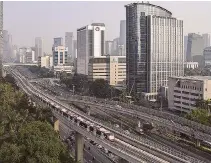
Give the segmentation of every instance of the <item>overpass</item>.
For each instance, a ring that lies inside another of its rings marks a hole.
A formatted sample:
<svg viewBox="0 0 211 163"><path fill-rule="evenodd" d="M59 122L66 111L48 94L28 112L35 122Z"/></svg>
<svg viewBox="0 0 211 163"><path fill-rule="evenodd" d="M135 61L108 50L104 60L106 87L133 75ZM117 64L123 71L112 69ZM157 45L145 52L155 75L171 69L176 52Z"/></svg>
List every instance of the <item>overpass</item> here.
<svg viewBox="0 0 211 163"><path fill-rule="evenodd" d="M36 63L16 63L10 62L12 63L2 63L4 67L5 66L25 66L23 65L28 66L35 66L39 65Z"/></svg>
<svg viewBox="0 0 211 163"><path fill-rule="evenodd" d="M59 99L64 100L68 100L68 101L80 104L84 104L84 106L88 106L97 108L103 108L104 110L113 111L120 113L124 115L129 115L133 117L139 118L146 121L147 122L154 122L155 127L156 126L160 126L164 128L166 128L166 130L176 131L180 133L183 133L198 140L203 141L207 141L211 142L211 127L195 122L179 116L153 109L135 105L131 104L127 104L122 102L107 100L97 99L93 97L83 96L79 96L75 95L70 98L66 99L62 98ZM117 106L121 106L122 107L117 107Z"/></svg>
<svg viewBox="0 0 211 163"><path fill-rule="evenodd" d="M103 146L113 153L128 161L133 163L140 162L192 162L207 162L192 157L180 152L174 150L169 148L165 148L165 146L159 147L155 143L143 142L140 137L138 139L132 136L128 136L124 133L105 124L81 112L75 110L71 107L61 102L57 99L39 90L32 85L19 73L7 67L7 71L11 73L15 77L18 82L20 87L30 96L38 99L47 105L52 108L52 112L57 119L76 131L78 133L76 138L78 147L76 151L78 151L76 157L78 156L77 160L81 160L82 154L83 153L82 148L83 136L87 137L90 139ZM101 126L115 135L115 141L111 141L107 139L100 137L96 134L96 129L92 132L90 132L90 128L92 125L97 126ZM87 124L89 124L87 128L80 126L80 122L77 122L77 118L72 118L68 117L73 114L78 115L75 117L80 117L84 119ZM133 146L126 142L131 141L138 144L140 141L142 145L141 149ZM69 116L65 116L68 110Z"/></svg>

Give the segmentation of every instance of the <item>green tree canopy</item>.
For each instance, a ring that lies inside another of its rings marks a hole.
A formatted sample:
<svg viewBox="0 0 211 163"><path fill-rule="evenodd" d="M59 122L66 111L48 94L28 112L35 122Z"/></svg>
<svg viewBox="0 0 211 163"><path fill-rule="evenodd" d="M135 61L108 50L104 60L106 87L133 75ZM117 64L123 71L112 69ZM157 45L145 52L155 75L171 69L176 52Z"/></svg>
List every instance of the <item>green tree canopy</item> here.
<svg viewBox="0 0 211 163"><path fill-rule="evenodd" d="M8 143L6 142L3 143L0 152L0 160L1 160L5 163L12 163L10 162L17 163L58 163L67 162L65 161L60 161L63 160L67 160L68 156L66 149L67 148L63 145L58 137L58 135L48 123L44 122L37 121L33 121L21 127L18 132L13 141ZM68 160L71 160L70 156Z"/></svg>
<svg viewBox="0 0 211 163"><path fill-rule="evenodd" d="M12 87L10 84L0 83L0 161L7 163L60 163L73 162L68 153L66 146L62 143L58 137L58 133L54 131L52 126L48 123L52 114L49 108L42 108L33 106L32 102L26 95Z"/></svg>

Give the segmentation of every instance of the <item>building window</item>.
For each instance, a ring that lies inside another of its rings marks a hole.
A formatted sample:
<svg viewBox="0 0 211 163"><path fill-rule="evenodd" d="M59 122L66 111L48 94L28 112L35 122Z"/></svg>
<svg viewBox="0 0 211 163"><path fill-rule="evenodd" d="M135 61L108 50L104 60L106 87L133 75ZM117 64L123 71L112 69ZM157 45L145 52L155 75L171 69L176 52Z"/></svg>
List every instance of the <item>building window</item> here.
<svg viewBox="0 0 211 163"><path fill-rule="evenodd" d="M188 100L190 99L186 97L182 97L182 99Z"/></svg>
<svg viewBox="0 0 211 163"><path fill-rule="evenodd" d="M174 95L174 98L180 98L180 96L178 96Z"/></svg>
<svg viewBox="0 0 211 163"><path fill-rule="evenodd" d="M191 93L192 96L199 96L199 94L195 93Z"/></svg>
<svg viewBox="0 0 211 163"><path fill-rule="evenodd" d="M189 104L185 102L182 102L183 105L189 106Z"/></svg>
<svg viewBox="0 0 211 163"><path fill-rule="evenodd" d="M189 94L189 92L183 91L181 92L184 94Z"/></svg>
<svg viewBox="0 0 211 163"><path fill-rule="evenodd" d="M176 103L180 104L182 102L174 100L174 103Z"/></svg>

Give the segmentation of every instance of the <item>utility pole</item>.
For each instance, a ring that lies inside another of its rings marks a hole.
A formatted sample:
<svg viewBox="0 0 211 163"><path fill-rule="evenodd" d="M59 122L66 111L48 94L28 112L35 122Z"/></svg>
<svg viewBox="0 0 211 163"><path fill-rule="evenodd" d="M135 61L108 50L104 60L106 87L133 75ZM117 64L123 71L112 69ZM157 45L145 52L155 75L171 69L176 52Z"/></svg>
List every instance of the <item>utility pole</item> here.
<svg viewBox="0 0 211 163"><path fill-rule="evenodd" d="M75 85L73 85L73 96L75 93Z"/></svg>
<svg viewBox="0 0 211 163"><path fill-rule="evenodd" d="M163 103L162 98L162 94L160 97L161 103L160 109L162 112Z"/></svg>

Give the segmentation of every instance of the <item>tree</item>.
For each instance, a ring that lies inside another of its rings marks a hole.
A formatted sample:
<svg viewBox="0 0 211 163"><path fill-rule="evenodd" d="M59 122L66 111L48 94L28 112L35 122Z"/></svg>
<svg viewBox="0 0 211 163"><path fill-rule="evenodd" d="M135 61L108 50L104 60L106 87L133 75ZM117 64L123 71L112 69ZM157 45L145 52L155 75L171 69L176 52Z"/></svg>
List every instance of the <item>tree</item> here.
<svg viewBox="0 0 211 163"><path fill-rule="evenodd" d="M194 121L201 123L205 125L211 125L210 120L211 117L209 116L208 115L208 111L203 109L199 109L201 108L193 110L192 109L191 113L187 114L186 117L186 118L191 120Z"/></svg>
<svg viewBox="0 0 211 163"><path fill-rule="evenodd" d="M54 72L44 67L36 66L29 66L28 68L31 72L36 74L40 77L45 78L49 78L54 77Z"/></svg>
<svg viewBox="0 0 211 163"><path fill-rule="evenodd" d="M95 81L90 84L89 93L92 95L96 96L98 98L107 98L111 96L109 93L110 93L109 86L108 82L103 79L96 79Z"/></svg>
<svg viewBox="0 0 211 163"><path fill-rule="evenodd" d="M72 79L72 83L75 87L75 91L81 93L86 94L89 90L89 84L88 77L86 75L80 74L74 74L73 78Z"/></svg>
<svg viewBox="0 0 211 163"><path fill-rule="evenodd" d="M3 143L3 144L0 150L0 160L1 160L5 163L12 163L10 162L17 163L47 163L45 162L54 163L66 163L68 159L68 161L73 162L73 161L67 154L67 150L58 137L58 135L48 123L44 122L37 121L33 121L21 127L17 134L17 136L15 139L15 143ZM65 160L63 159L66 158Z"/></svg>
<svg viewBox="0 0 211 163"><path fill-rule="evenodd" d="M53 129L53 127L46 121L50 121L52 114L49 108L40 108L34 107L27 96L20 92L16 90L10 84L0 83L0 162L9 163L43 163L47 162L52 163L68 163L73 161L69 156L67 149L58 137L58 135Z"/></svg>

